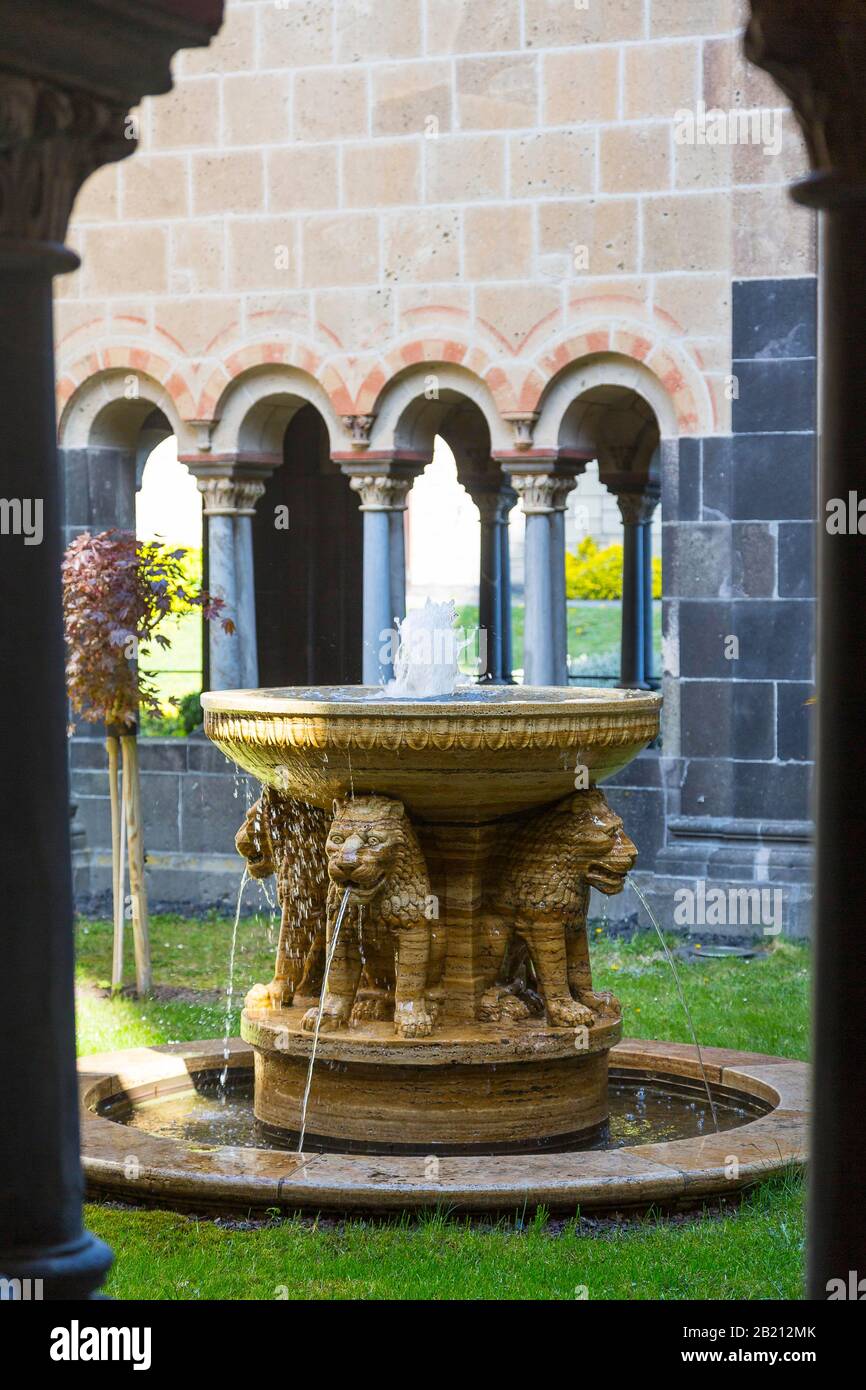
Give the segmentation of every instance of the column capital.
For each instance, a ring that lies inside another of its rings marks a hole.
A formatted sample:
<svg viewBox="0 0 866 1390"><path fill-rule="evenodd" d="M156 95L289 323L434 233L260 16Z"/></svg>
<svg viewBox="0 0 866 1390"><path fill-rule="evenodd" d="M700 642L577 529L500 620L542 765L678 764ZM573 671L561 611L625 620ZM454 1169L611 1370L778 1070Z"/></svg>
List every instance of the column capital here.
<svg viewBox="0 0 866 1390"><path fill-rule="evenodd" d="M130 154L136 146L134 137L126 138L126 108L120 104L35 77L0 71L0 197L0 243L16 244L21 251L41 243L52 245L69 264L55 265L54 269L72 269L78 262L76 255L62 246L74 200L87 177L104 163L116 161Z"/></svg>
<svg viewBox="0 0 866 1390"><path fill-rule="evenodd" d="M396 477L391 475L359 474L350 477L350 488L360 494L361 502L360 511L403 511L407 509L409 491L415 478Z"/></svg>
<svg viewBox="0 0 866 1390"><path fill-rule="evenodd" d="M526 515L545 514L566 510L568 495L576 485L576 479L572 476L564 476L551 473L533 473L529 474L511 473L512 486L519 496Z"/></svg>
<svg viewBox="0 0 866 1390"><path fill-rule="evenodd" d="M624 524L637 525L645 525L651 521L660 500L660 490L658 485L648 484L629 487L624 485L617 486L605 478L606 485L616 498L618 507Z"/></svg>
<svg viewBox="0 0 866 1390"><path fill-rule="evenodd" d="M127 113L145 97L171 88L170 62L175 50L206 44L220 26L223 0L181 0L131 7L127 0L86 0L71 6L64 0L4 0L4 27L0 76L0 252L7 264L22 261L52 274L73 269L79 261L73 252L62 246L74 200L87 177L102 165L126 157L136 148L136 130Z"/></svg>
<svg viewBox="0 0 866 1390"><path fill-rule="evenodd" d="M866 67L866 7L858 0L764 0L751 0L751 17L745 33L744 50L748 59L769 73L790 100L804 135L813 173L794 187L794 196L800 202L820 208L847 201L866 201L866 96L862 77Z"/></svg>
<svg viewBox="0 0 866 1390"><path fill-rule="evenodd" d="M205 515L209 517L224 515L233 516L254 516L256 504L265 491L264 481L254 478L216 476L218 477L197 476L197 486L203 497Z"/></svg>

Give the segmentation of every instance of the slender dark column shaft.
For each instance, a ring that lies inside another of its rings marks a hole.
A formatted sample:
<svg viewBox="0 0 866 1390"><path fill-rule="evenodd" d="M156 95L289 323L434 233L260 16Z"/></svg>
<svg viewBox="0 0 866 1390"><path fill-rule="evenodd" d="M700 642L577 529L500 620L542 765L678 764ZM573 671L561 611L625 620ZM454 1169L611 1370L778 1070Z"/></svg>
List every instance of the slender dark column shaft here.
<svg viewBox="0 0 866 1390"><path fill-rule="evenodd" d="M646 667L645 564L644 560L645 526L626 520L623 526L623 566L620 682L622 686L642 688L646 685Z"/></svg>
<svg viewBox="0 0 866 1390"><path fill-rule="evenodd" d="M7 503L0 542L0 796L0 895L0 1044L4 1058L3 1113L0 1123L0 1277L42 1279L44 1297L84 1298L100 1285L111 1260L109 1249L82 1230L82 1195L75 1062L72 911L66 749L64 655L61 613L59 483L55 433L51 275L76 264L70 253L7 245L0 249L0 330L9 349L0 355L0 497ZM20 502L23 517L41 517L41 541L30 545L6 523Z"/></svg>
<svg viewBox="0 0 866 1390"><path fill-rule="evenodd" d="M816 968L814 1031L814 1070L808 1239L809 1297L826 1300L828 1280L847 1280L851 1269L866 1278L866 1073L866 970L862 916L866 895L866 534L829 534L826 525L828 500L866 497L866 418L863 401L866 394L866 271L866 189L855 200L831 207L825 214L823 253L822 418L818 513L819 628L818 653Z"/></svg>
<svg viewBox="0 0 866 1390"><path fill-rule="evenodd" d="M500 507L497 495L477 498L480 514L479 626L486 638L486 663L482 676L494 682L502 680L501 581L501 561L502 557Z"/></svg>
<svg viewBox="0 0 866 1390"><path fill-rule="evenodd" d="M499 532L500 552L500 616L502 677L503 683L513 683L512 597L510 553L510 534L509 513L518 498L509 488L504 509L504 520Z"/></svg>

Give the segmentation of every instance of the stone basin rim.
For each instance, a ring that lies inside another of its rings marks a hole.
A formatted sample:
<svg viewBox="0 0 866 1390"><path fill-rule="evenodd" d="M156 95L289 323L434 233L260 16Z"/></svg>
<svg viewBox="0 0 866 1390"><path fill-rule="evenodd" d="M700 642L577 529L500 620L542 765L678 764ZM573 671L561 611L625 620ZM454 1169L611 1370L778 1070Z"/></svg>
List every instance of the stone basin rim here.
<svg viewBox="0 0 866 1390"><path fill-rule="evenodd" d="M771 1105L769 1112L725 1133L602 1151L442 1158L439 1180L431 1184L423 1158L331 1153L296 1155L284 1150L198 1149L181 1141L142 1134L96 1113L97 1104L124 1091L138 1100L178 1091L196 1071L211 1071L224 1065L222 1038L95 1055L78 1059L84 1175L91 1195L193 1211L281 1208L285 1211L397 1212L449 1205L465 1211L512 1212L532 1203L560 1211L692 1206L707 1198L729 1196L786 1169L805 1165L807 1144L807 1064L789 1059L717 1048L702 1048L710 1083L730 1087ZM612 1065L651 1076L659 1072L694 1079L700 1074L694 1046L626 1038L610 1052ZM229 1069L251 1070L254 1049L234 1038L229 1050ZM140 1170L133 1180L127 1171L131 1151L141 1156ZM736 1173L730 1172L729 1155L738 1156Z"/></svg>
<svg viewBox="0 0 866 1390"><path fill-rule="evenodd" d="M663 697L660 693L613 687L501 687L522 692L506 699L481 699L437 698L433 699L373 698L380 691L377 686L292 687L268 689L246 689L204 692L201 697L202 708L208 713L249 715L261 717L278 716L389 719L478 719L521 720L579 715L656 715L660 711ZM316 697L328 690L343 692L350 689L359 691L358 699L329 699ZM533 691L533 699L523 696L522 691Z"/></svg>

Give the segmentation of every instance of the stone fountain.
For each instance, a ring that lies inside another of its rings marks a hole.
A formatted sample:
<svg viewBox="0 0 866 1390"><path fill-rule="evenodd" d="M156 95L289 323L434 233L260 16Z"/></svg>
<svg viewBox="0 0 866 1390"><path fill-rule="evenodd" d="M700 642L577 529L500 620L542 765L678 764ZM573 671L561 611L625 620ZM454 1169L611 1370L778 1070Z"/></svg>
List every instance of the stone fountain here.
<svg viewBox="0 0 866 1390"><path fill-rule="evenodd" d="M608 1115L608 1054L622 1035L618 1000L593 988L586 924L592 886L607 896L621 891L638 853L597 785L625 765L659 733L660 696L629 690L473 686L436 699L392 699L381 689L361 687L220 692L203 695L206 733L225 754L262 783L264 792L241 826L236 843L254 877L276 876L282 920L273 979L250 990L242 1017L241 1036L255 1051L254 1110L260 1126L278 1141L294 1146L305 1129L306 1148L364 1153L469 1155L574 1149L602 1138ZM305 1114L311 1054L316 1064Z"/></svg>

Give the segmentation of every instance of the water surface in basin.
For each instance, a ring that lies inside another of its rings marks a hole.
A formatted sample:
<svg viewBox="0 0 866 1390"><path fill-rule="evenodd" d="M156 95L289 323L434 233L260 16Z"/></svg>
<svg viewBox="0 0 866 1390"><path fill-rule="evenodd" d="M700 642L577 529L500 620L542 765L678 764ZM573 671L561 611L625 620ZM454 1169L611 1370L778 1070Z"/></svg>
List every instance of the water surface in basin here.
<svg viewBox="0 0 866 1390"><path fill-rule="evenodd" d="M270 1149L278 1147L272 1136L263 1136L253 1115L251 1082L238 1082L223 1094L216 1080L198 1080L199 1089L133 1104L108 1105L100 1112L115 1121L148 1134L201 1147L228 1147ZM606 1149L700 1137L715 1131L707 1098L687 1087L679 1090L676 1082L615 1079L609 1085L610 1117L608 1137L591 1147ZM751 1121L760 1110L751 1105L739 1104L735 1097L714 1095L719 1130L727 1131ZM305 1152L316 1152L317 1146L312 1134L305 1143ZM284 1147L295 1148L296 1141Z"/></svg>

